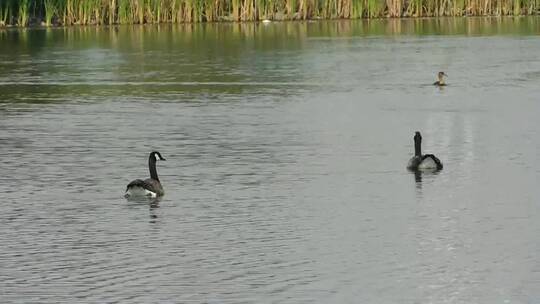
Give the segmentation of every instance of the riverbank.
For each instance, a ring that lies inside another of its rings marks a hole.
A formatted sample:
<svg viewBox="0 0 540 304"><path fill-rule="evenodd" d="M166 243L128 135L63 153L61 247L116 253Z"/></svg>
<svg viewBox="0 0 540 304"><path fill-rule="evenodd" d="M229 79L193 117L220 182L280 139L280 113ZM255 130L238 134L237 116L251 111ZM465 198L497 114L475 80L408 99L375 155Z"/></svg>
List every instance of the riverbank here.
<svg viewBox="0 0 540 304"><path fill-rule="evenodd" d="M280 0L274 1L252 0L127 0L8 0L0 2L0 27L53 26L88 25L181 23L200 22L265 21L332 19L387 18L414 17L466 16L509 16L538 15L540 11L540 1L536 0L390 0Z"/></svg>

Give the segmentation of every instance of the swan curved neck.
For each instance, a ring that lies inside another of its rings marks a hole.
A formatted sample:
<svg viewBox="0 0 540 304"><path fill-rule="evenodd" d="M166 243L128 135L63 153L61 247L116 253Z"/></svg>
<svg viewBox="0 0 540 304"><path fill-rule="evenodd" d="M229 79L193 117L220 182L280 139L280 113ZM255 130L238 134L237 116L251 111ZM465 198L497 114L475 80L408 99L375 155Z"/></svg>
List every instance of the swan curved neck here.
<svg viewBox="0 0 540 304"><path fill-rule="evenodd" d="M156 162L155 157L151 156L149 159L149 165L150 177L155 180L159 181L159 180L156 168Z"/></svg>

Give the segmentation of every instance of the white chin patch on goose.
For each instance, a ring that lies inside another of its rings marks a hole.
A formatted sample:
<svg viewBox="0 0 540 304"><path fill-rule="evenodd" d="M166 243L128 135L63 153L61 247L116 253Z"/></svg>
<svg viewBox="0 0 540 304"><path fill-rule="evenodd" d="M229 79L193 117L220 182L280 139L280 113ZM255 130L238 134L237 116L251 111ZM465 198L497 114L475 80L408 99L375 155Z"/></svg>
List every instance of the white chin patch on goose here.
<svg viewBox="0 0 540 304"><path fill-rule="evenodd" d="M162 160L161 159L158 154L154 154L156 161Z"/></svg>

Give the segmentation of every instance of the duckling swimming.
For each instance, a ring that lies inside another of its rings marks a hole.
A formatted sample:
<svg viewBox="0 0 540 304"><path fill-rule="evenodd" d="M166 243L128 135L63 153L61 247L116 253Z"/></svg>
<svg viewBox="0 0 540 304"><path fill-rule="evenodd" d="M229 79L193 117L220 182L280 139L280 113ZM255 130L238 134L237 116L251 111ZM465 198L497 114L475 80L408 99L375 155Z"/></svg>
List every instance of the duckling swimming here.
<svg viewBox="0 0 540 304"><path fill-rule="evenodd" d="M441 71L441 72L438 73L438 81L434 82L433 85L438 86L446 86L446 83L444 81L444 77L448 77L448 75Z"/></svg>

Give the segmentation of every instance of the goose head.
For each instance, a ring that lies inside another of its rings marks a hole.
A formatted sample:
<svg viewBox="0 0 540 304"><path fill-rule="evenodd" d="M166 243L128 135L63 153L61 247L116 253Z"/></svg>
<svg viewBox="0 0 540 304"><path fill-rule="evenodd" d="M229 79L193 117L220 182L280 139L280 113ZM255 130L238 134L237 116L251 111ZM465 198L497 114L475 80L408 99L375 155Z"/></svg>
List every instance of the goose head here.
<svg viewBox="0 0 540 304"><path fill-rule="evenodd" d="M420 142L421 142L422 138L421 133L418 131L416 131L414 137L414 141L415 143Z"/></svg>
<svg viewBox="0 0 540 304"><path fill-rule="evenodd" d="M151 160L160 161L165 161L166 159L161 156L160 152L154 151L150 153L150 158Z"/></svg>

